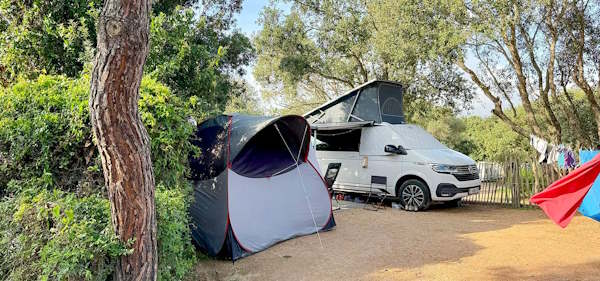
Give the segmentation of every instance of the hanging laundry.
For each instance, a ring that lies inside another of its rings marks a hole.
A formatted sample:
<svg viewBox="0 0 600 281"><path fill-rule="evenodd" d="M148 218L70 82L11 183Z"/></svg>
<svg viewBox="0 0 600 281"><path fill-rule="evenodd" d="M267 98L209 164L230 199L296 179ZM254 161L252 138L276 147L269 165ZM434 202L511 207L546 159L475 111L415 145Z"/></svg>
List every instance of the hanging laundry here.
<svg viewBox="0 0 600 281"><path fill-rule="evenodd" d="M547 159L547 163L552 164L552 163L556 163L558 162L559 154L559 146L551 145L549 150Z"/></svg>
<svg viewBox="0 0 600 281"><path fill-rule="evenodd" d="M581 166L564 177L553 183L543 191L532 196L530 200L532 203L537 204L546 213L548 217L561 227L566 227L569 223L596 179L600 173L600 155L597 155L595 158Z"/></svg>
<svg viewBox="0 0 600 281"><path fill-rule="evenodd" d="M596 150L579 150L580 165L587 162L594 158L600 151Z"/></svg>
<svg viewBox="0 0 600 281"><path fill-rule="evenodd" d="M597 178L588 192L584 198L578 210L581 214L585 216L593 219L600 222L600 178ZM593 154L594 156L598 154L599 151L586 151L585 155L580 154L580 159L582 163L590 162L589 156Z"/></svg>
<svg viewBox="0 0 600 281"><path fill-rule="evenodd" d="M566 148L564 154L565 168L570 169L575 168L576 166L575 154L573 152L570 148Z"/></svg>
<svg viewBox="0 0 600 281"><path fill-rule="evenodd" d="M566 168L565 165L565 153L564 151L560 151L558 156L557 163L558 167L561 168Z"/></svg>
<svg viewBox="0 0 600 281"><path fill-rule="evenodd" d="M543 139L531 134L530 137L530 145L532 145L536 151L540 154L538 158L538 162L542 163L546 160L547 156L548 142Z"/></svg>

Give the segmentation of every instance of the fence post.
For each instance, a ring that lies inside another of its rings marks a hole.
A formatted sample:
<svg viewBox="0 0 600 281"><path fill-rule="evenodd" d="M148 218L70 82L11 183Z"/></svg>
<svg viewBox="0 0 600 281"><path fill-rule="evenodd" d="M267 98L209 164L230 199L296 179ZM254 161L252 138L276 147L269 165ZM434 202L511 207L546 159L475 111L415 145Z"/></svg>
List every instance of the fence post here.
<svg viewBox="0 0 600 281"><path fill-rule="evenodd" d="M532 169L534 176L534 183L533 181L534 190L538 191L540 184L540 177L538 167L538 162L536 158L537 157L534 157L532 163Z"/></svg>
<svg viewBox="0 0 600 281"><path fill-rule="evenodd" d="M515 177L514 188L514 196L513 203L515 208L519 208L521 199L520 192L520 185L521 173L520 164L518 159L515 159L514 164L515 174L514 172Z"/></svg>

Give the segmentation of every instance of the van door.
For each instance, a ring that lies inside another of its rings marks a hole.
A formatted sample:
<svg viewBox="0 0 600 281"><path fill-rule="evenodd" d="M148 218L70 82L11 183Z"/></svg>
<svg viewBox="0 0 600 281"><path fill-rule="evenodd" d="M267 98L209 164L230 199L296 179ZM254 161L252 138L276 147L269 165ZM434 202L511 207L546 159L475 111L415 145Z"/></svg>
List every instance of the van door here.
<svg viewBox="0 0 600 281"><path fill-rule="evenodd" d="M363 175L361 178L361 185L366 186L368 191L371 185L371 178L377 176L379 180L386 178L386 189L390 194L394 194L395 183L401 176L402 172L401 165L404 155L391 154L384 151L385 145L395 145L399 144L400 140L390 127L381 124L380 126L364 127L361 137L359 152L361 159L367 164L363 169Z"/></svg>
<svg viewBox="0 0 600 281"><path fill-rule="evenodd" d="M363 192L367 189L361 182L361 178L364 173L361 164L361 159L359 154L359 150L361 135L361 128L354 129L334 130L323 132L317 132L316 137L316 153L323 175L330 163L341 163L341 167L334 185L334 190L339 190L357 192Z"/></svg>

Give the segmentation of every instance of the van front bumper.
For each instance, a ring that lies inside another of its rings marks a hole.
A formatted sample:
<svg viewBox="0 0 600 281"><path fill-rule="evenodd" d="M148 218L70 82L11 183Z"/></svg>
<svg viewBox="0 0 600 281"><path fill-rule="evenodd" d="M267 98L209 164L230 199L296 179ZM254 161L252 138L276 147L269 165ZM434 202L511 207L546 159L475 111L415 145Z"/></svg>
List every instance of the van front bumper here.
<svg viewBox="0 0 600 281"><path fill-rule="evenodd" d="M436 193L437 197L444 198L449 198L454 197L458 194L464 195L460 197L462 197L470 195L477 194L480 192L480 185L473 186L469 187L457 187L453 184L447 183L441 183L437 186Z"/></svg>

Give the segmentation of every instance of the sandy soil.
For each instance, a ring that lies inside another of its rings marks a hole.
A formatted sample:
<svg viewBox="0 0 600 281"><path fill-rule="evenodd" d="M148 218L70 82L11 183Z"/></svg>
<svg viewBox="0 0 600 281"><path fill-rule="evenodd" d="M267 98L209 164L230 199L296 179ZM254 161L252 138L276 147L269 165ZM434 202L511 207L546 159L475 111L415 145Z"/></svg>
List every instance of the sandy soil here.
<svg viewBox="0 0 600 281"><path fill-rule="evenodd" d="M264 251L232 263L225 261L211 260L201 261L189 280L428 280L600 280L600 223L578 215L566 229L561 229L548 220L541 211L468 206L458 208L448 209L439 208L425 212L413 213L388 208L376 212L359 209L340 210L334 213L337 224L336 229L320 234L323 249L316 235L307 236L286 241Z"/></svg>

